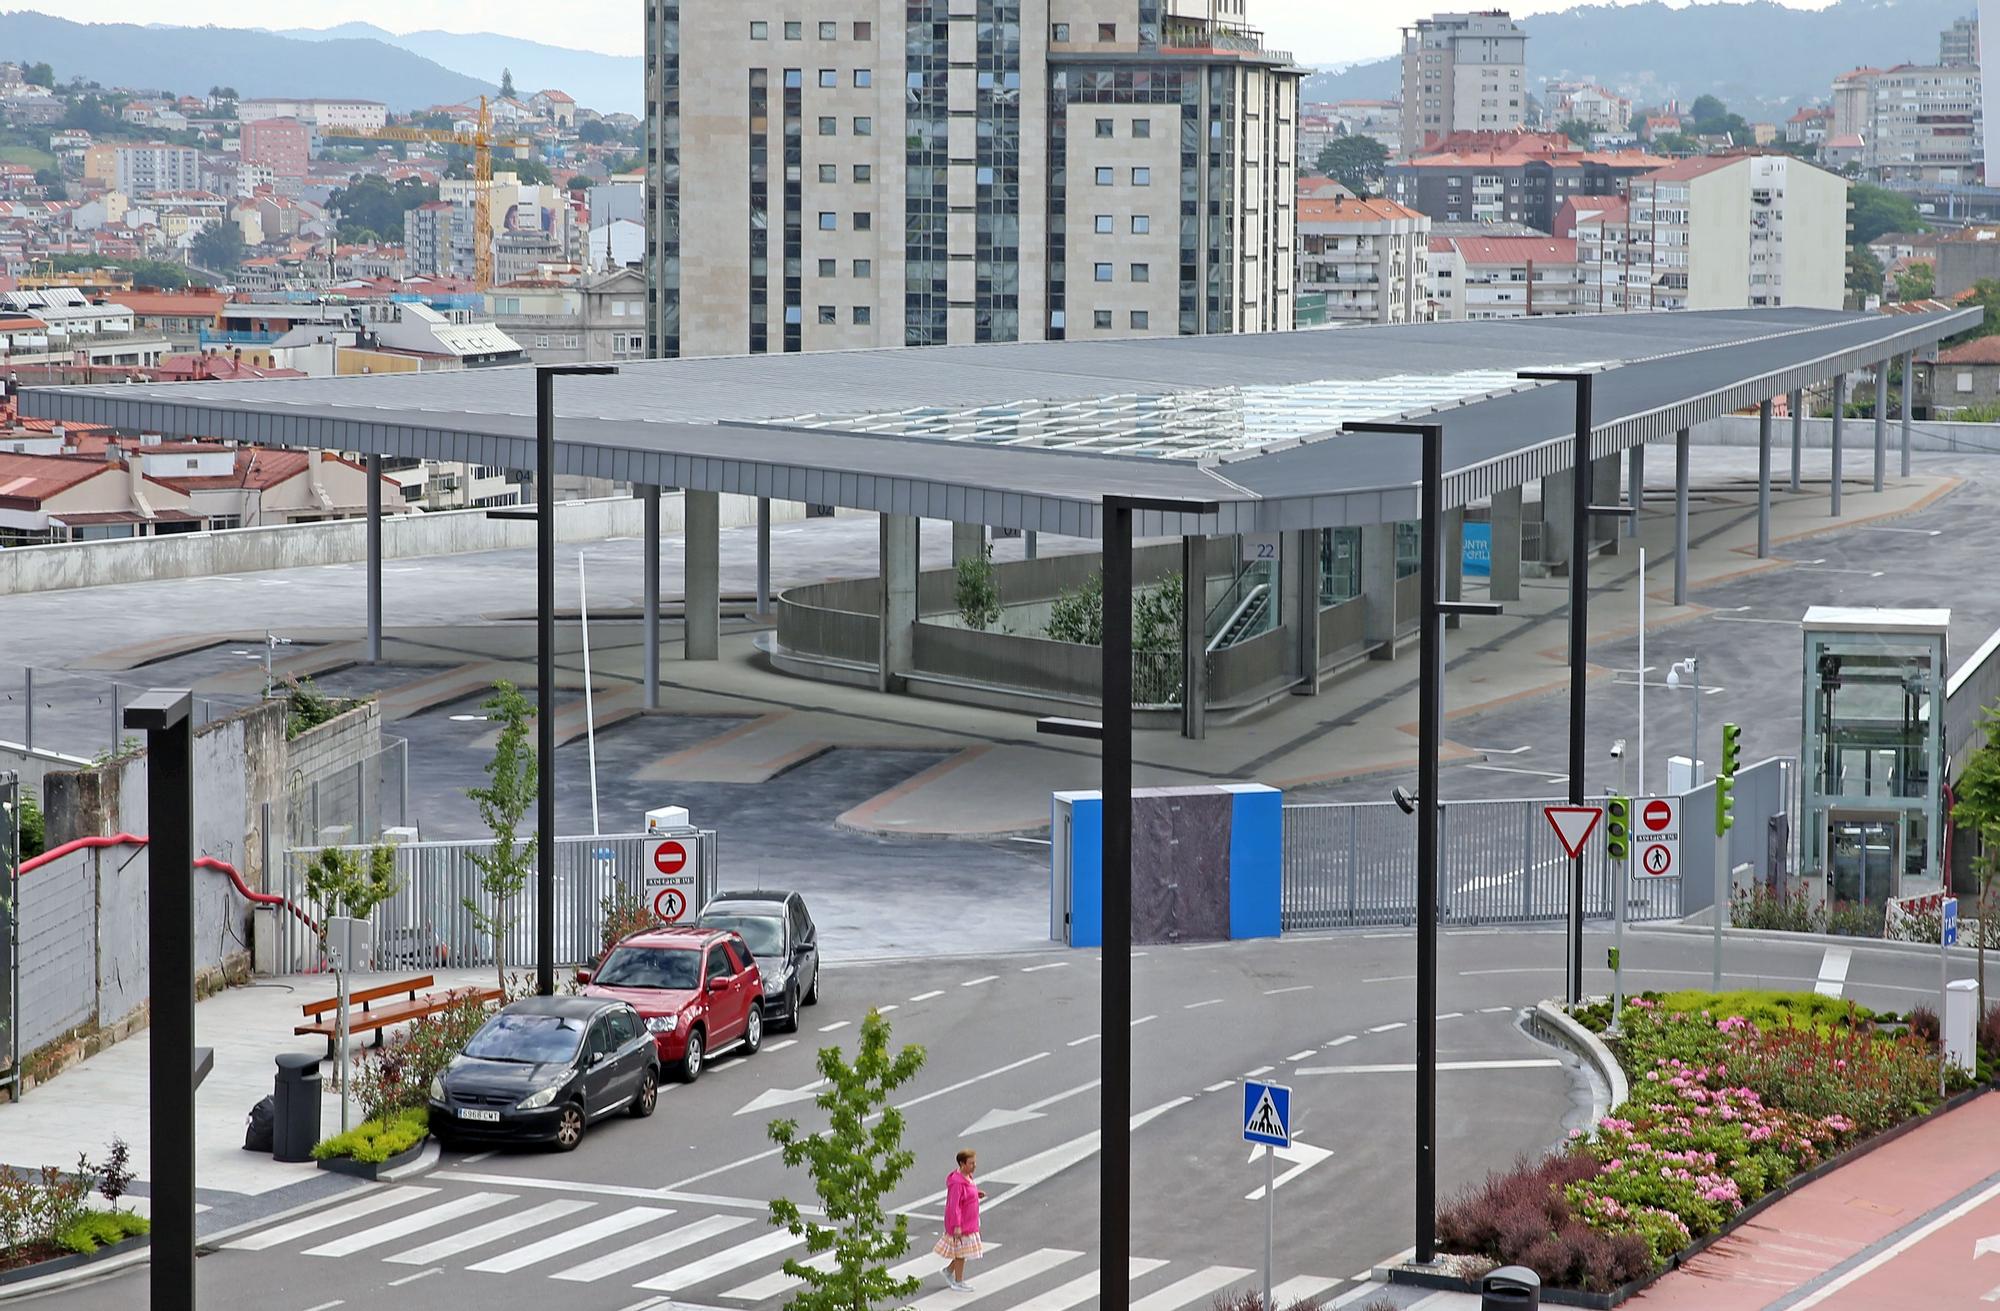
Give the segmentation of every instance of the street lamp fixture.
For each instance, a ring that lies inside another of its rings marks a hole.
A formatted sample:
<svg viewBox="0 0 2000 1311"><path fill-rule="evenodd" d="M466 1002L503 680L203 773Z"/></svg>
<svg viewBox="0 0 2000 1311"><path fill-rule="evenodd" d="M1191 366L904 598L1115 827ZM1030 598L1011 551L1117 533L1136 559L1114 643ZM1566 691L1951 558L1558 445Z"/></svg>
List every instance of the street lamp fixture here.
<svg viewBox="0 0 2000 1311"><path fill-rule="evenodd" d="M1701 774L1699 756L1699 718L1701 698L1701 688L1698 656L1691 656L1672 664L1666 676L1666 682L1669 687L1679 687L1684 676L1690 681L1694 696L1692 714L1691 748L1689 753L1691 786L1700 786Z"/></svg>

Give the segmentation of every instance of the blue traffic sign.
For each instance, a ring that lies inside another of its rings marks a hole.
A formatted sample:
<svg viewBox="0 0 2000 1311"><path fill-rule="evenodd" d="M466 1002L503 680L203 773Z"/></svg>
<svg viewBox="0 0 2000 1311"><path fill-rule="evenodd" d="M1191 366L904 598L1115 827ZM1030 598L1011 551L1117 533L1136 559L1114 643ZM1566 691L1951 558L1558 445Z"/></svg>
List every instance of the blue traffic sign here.
<svg viewBox="0 0 2000 1311"><path fill-rule="evenodd" d="M1291 1147L1289 1106L1290 1088L1283 1085L1245 1081L1244 1088L1242 1137L1247 1142L1277 1147Z"/></svg>
<svg viewBox="0 0 2000 1311"><path fill-rule="evenodd" d="M1942 923L1943 945L1948 946L1956 945L1958 941L1958 898L1945 898L1942 904Z"/></svg>

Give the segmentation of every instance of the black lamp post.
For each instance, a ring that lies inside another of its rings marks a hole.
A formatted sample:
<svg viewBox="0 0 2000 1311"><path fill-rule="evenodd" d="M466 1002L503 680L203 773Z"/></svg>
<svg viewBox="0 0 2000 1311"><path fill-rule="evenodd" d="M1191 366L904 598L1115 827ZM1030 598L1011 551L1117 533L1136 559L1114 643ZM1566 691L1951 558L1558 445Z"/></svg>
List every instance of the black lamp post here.
<svg viewBox="0 0 2000 1311"><path fill-rule="evenodd" d="M556 828L555 797L554 631L555 505L552 483L555 469L554 379L558 376L616 374L618 367L606 364L561 364L536 366L536 509L529 511L488 511L490 518L533 519L537 525L537 764L538 768L536 938L537 993L551 996L554 991L555 850Z"/></svg>
<svg viewBox="0 0 2000 1311"><path fill-rule="evenodd" d="M1103 581L1102 704L1100 724L1072 718L1044 718L1036 724L1039 733L1101 740L1102 850L1102 918L1100 1139L1100 1307L1121 1308L1130 1303L1130 1166L1131 1063L1132 603L1132 523L1135 509L1197 517L1216 514L1218 503L1107 494L1102 499Z"/></svg>
<svg viewBox="0 0 2000 1311"><path fill-rule="evenodd" d="M1441 425L1414 423L1349 423L1344 431L1415 435L1422 439L1420 623L1418 788L1412 804L1405 789L1397 789L1396 801L1407 813L1414 807L1418 826L1416 909L1417 931L1417 1060L1415 1254L1417 1262L1428 1263L1435 1257L1436 1150L1438 827L1443 691L1444 620L1450 615L1499 615L1500 604L1446 601L1441 598L1443 438Z"/></svg>
<svg viewBox="0 0 2000 1311"><path fill-rule="evenodd" d="M1637 507L1592 504L1592 372L1571 370L1528 370L1516 374L1522 380L1574 383L1576 390L1574 428L1568 653L1570 669L1569 717L1568 803L1575 807L1584 803L1586 756L1586 671L1589 591L1588 578L1591 547L1588 537L1593 516L1636 514ZM1581 852L1571 860L1570 896L1567 919L1566 998L1574 1004L1583 996L1583 954L1584 858Z"/></svg>

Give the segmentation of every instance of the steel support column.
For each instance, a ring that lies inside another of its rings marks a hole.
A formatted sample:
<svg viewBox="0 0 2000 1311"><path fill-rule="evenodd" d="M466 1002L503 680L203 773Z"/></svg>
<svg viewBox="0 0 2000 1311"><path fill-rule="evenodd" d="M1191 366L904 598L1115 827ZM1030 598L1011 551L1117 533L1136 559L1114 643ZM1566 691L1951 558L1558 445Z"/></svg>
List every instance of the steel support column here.
<svg viewBox="0 0 2000 1311"><path fill-rule="evenodd" d="M1872 490L1880 494L1885 488L1887 462L1887 398L1890 361L1885 359L1876 366L1876 374L1873 413L1874 456Z"/></svg>
<svg viewBox="0 0 2000 1311"><path fill-rule="evenodd" d="M1182 638L1183 664L1182 683L1183 735L1198 741L1205 736L1206 664L1205 643L1208 538L1194 535L1182 538L1183 620L1184 630Z"/></svg>
<svg viewBox="0 0 2000 1311"><path fill-rule="evenodd" d="M1773 401L1768 398L1759 404L1758 523L1757 558L1768 558L1770 550L1771 470L1773 415Z"/></svg>
<svg viewBox="0 0 2000 1311"><path fill-rule="evenodd" d="M1912 410L1915 387L1915 352L1905 352L1902 360L1900 398L1900 476L1907 478L1911 476Z"/></svg>
<svg viewBox="0 0 2000 1311"><path fill-rule="evenodd" d="M1690 472L1690 431L1684 427L1676 433L1676 474L1674 604L1679 607L1686 604L1688 572Z"/></svg>
<svg viewBox="0 0 2000 1311"><path fill-rule="evenodd" d="M1488 596L1494 601L1519 601L1521 593L1522 510L1523 494L1520 486L1493 492L1490 503L1491 547Z"/></svg>
<svg viewBox="0 0 2000 1311"><path fill-rule="evenodd" d="M683 491L685 522L683 561L684 633L684 658L693 662L718 660L721 623L720 609L719 548L720 517L719 492L699 491L690 488Z"/></svg>
<svg viewBox="0 0 2000 1311"><path fill-rule="evenodd" d="M378 453L369 453L365 459L366 493L366 586L367 632L365 659L370 665L382 661L382 568L383 546L382 504L383 456Z"/></svg>
<svg viewBox="0 0 2000 1311"><path fill-rule="evenodd" d="M1798 467L1806 449L1806 390L1802 388L1792 388L1792 399L1788 408L1792 414L1792 494L1798 494Z"/></svg>
<svg viewBox="0 0 2000 1311"><path fill-rule="evenodd" d="M1846 374L1841 374L1834 377L1830 456L1831 466L1829 512L1831 517L1839 517L1842 512L1843 478L1843 451L1844 413L1847 397Z"/></svg>
<svg viewBox="0 0 2000 1311"><path fill-rule="evenodd" d="M1628 477L1627 501L1635 513L1625 519L1622 530L1625 534L1636 538L1640 532L1640 514L1643 510L1644 492L1644 465L1645 445L1642 443L1627 449Z"/></svg>
<svg viewBox="0 0 2000 1311"><path fill-rule="evenodd" d="M644 684L644 709L657 709L659 705L660 673L660 560L661 538L661 490L659 486L647 484L639 488L643 511L643 527L642 676Z"/></svg>
<svg viewBox="0 0 2000 1311"><path fill-rule="evenodd" d="M771 598L771 507L769 497L759 497L757 501L757 557L756 612L760 617L769 614Z"/></svg>

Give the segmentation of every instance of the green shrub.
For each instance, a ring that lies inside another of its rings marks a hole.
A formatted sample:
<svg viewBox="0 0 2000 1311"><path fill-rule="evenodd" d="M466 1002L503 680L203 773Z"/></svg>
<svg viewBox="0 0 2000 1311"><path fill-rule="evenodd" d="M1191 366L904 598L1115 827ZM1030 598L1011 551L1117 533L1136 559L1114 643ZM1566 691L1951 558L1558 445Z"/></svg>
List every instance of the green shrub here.
<svg viewBox="0 0 2000 1311"><path fill-rule="evenodd" d="M1873 1012L1850 1001L1813 992L1781 992L1747 989L1719 993L1689 989L1658 995L1657 1004L1664 1010L1676 1013L1697 1013L1705 1011L1718 1020L1734 1016L1754 1020L1764 1028L1789 1024L1820 1029L1863 1024L1873 1019Z"/></svg>
<svg viewBox="0 0 2000 1311"><path fill-rule="evenodd" d="M150 1230L150 1220L131 1212L115 1211L91 1211L83 1214L68 1224L57 1237L58 1245L72 1252L87 1255L103 1247L111 1246L128 1238L146 1235Z"/></svg>
<svg viewBox="0 0 2000 1311"><path fill-rule="evenodd" d="M421 1107L402 1109L386 1120L369 1120L344 1133L318 1143L312 1153L315 1159L349 1158L359 1162L379 1164L423 1141L428 1134L428 1109Z"/></svg>

